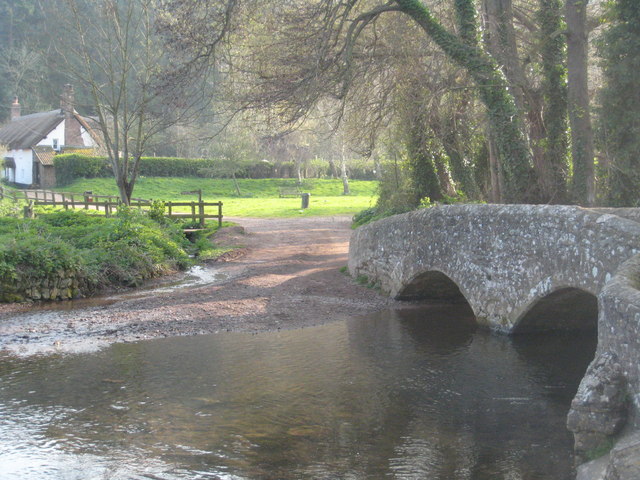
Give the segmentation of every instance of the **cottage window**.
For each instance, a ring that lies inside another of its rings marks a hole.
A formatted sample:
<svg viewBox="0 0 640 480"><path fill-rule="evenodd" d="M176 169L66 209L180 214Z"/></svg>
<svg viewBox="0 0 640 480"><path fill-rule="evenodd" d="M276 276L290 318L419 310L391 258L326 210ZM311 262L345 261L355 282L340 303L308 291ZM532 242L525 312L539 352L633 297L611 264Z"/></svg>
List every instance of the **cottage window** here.
<svg viewBox="0 0 640 480"><path fill-rule="evenodd" d="M57 138L53 138L55 139L52 139L52 146L54 150L58 151L59 149L59 140Z"/></svg>

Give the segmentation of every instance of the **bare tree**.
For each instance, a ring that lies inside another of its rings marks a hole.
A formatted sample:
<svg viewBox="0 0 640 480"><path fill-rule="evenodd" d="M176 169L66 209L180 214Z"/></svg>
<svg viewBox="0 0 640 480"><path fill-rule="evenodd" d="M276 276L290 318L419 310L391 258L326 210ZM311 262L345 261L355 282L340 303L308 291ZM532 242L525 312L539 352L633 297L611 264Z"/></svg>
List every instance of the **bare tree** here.
<svg viewBox="0 0 640 480"><path fill-rule="evenodd" d="M189 62L180 58L169 48L163 45L157 22L160 9L158 0L64 0L68 19L66 26L75 32L73 38L61 45L60 54L66 61L67 68L72 78L88 91L96 125L102 135L104 148L110 161L122 201L129 204L138 175L139 162L150 140L175 125L193 119L202 109L207 100L203 93L211 90L211 84L206 88L198 87L197 83L206 81L206 71L192 69Z"/></svg>

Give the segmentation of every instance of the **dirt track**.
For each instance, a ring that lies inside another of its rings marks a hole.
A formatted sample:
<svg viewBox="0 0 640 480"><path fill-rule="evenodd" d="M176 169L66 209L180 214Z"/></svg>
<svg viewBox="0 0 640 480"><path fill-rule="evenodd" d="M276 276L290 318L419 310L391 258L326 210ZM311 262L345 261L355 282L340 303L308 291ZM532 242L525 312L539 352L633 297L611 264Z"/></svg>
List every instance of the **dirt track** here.
<svg viewBox="0 0 640 480"><path fill-rule="evenodd" d="M363 315L393 305L392 301L374 291L355 284L351 278L339 271L347 262L350 217L341 216L292 219L235 219L245 230L244 235L236 228L221 234L215 242L244 247L238 253L208 266L225 278L215 283L198 287L154 290L76 301L56 305L28 306L0 305L0 350L21 354L88 351L112 343L175 335L188 335L234 331L261 331L297 328L321 324L350 316Z"/></svg>

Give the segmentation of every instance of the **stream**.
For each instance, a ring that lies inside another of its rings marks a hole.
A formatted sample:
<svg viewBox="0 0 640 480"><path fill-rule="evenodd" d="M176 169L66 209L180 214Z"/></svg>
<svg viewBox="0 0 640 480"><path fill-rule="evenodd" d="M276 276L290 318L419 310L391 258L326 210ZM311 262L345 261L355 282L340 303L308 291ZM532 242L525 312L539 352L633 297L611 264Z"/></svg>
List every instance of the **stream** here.
<svg viewBox="0 0 640 480"><path fill-rule="evenodd" d="M516 337L497 336L477 329L470 312L463 307L435 306L402 310L390 310L364 318L354 318L317 327L267 333L228 333L115 344L96 352L23 357L0 356L0 479L141 479L325 479L568 480L574 478L571 434L564 427L569 405L595 349L595 334L557 333Z"/></svg>

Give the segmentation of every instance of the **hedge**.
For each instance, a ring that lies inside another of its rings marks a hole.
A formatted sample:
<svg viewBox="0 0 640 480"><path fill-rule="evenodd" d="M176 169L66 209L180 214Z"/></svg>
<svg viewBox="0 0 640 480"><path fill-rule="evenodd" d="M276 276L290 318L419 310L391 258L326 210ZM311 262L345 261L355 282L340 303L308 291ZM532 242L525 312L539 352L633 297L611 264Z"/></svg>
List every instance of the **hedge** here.
<svg viewBox="0 0 640 480"><path fill-rule="evenodd" d="M58 185L68 184L78 178L109 177L113 175L111 166L107 158L77 154L63 154L54 156L54 163L56 171L56 178ZM165 157L142 157L139 166L139 175L153 177L198 177L200 169L212 169L214 165L214 160Z"/></svg>
<svg viewBox="0 0 640 480"><path fill-rule="evenodd" d="M203 177L205 171L207 176L216 177L215 173L217 168L215 159L199 159L168 157L141 157L138 175L150 177ZM62 186L70 183L79 178L113 177L112 168L107 158L74 153L55 155L54 161L57 185ZM294 162L282 162L277 164L261 161L253 165L247 166L243 171L235 173L237 178L269 178L282 175L287 171L289 175L294 175ZM348 162L349 179L372 180L376 178L373 162L362 159L353 159ZM321 158L311 161L306 167L309 176L321 178L329 174L329 163Z"/></svg>
<svg viewBox="0 0 640 480"><path fill-rule="evenodd" d="M78 178L86 178L107 177L112 175L112 171L106 157L97 157L80 154L73 153L67 154L55 155L54 161L57 185L64 185L69 183Z"/></svg>

